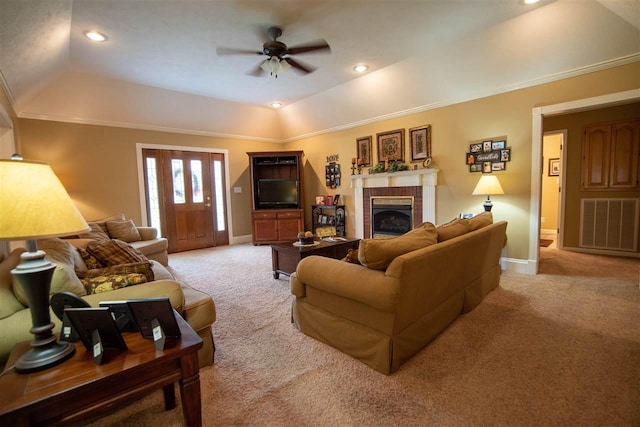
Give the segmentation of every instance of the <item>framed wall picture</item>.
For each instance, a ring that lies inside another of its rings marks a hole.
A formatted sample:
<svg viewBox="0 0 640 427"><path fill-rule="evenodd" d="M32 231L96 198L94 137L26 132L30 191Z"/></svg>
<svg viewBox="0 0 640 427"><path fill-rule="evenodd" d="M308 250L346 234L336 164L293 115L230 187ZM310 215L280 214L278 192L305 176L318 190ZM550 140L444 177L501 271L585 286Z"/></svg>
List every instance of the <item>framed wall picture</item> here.
<svg viewBox="0 0 640 427"><path fill-rule="evenodd" d="M549 159L548 172L548 176L559 176L560 174L560 159L558 158L551 158Z"/></svg>
<svg viewBox="0 0 640 427"><path fill-rule="evenodd" d="M376 134L377 140L378 162L393 161L404 161L404 129L400 129L391 131L379 133Z"/></svg>
<svg viewBox="0 0 640 427"><path fill-rule="evenodd" d="M356 143L357 141L357 159L362 162L358 162L358 166L369 166L371 163L372 136L368 136L366 137L357 138Z"/></svg>
<svg viewBox="0 0 640 427"><path fill-rule="evenodd" d="M423 161L431 156L431 132L430 125L409 129L409 133L411 148L411 161L416 162Z"/></svg>

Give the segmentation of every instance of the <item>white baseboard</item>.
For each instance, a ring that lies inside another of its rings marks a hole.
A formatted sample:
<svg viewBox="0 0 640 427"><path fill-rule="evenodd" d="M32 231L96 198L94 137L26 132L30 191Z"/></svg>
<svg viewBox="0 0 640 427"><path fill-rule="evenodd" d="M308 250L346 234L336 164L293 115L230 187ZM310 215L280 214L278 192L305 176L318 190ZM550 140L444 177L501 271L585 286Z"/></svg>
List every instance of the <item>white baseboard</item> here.
<svg viewBox="0 0 640 427"><path fill-rule="evenodd" d="M501 257L500 262L501 268L505 271L515 272L517 273L533 275L537 274L537 266L535 261L531 260L526 260Z"/></svg>
<svg viewBox="0 0 640 427"><path fill-rule="evenodd" d="M252 235L245 235L243 236L233 236L230 240L230 244L233 245L239 244L250 243L252 242Z"/></svg>

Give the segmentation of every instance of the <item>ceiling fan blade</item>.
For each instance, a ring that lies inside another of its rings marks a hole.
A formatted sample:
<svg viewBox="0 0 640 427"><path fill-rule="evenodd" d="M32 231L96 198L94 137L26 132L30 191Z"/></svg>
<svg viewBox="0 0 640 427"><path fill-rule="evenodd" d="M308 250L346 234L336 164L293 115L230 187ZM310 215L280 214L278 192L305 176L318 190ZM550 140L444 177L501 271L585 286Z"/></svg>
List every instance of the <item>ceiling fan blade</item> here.
<svg viewBox="0 0 640 427"><path fill-rule="evenodd" d="M309 65L303 64L293 59L293 58L288 57L282 59L286 61L286 62L290 64L293 68L305 74L311 73L312 72L316 70L316 68Z"/></svg>
<svg viewBox="0 0 640 427"><path fill-rule="evenodd" d="M221 56L228 55L246 54L259 55L263 55L263 52L249 49L230 48L226 47L217 47L216 51L217 55Z"/></svg>
<svg viewBox="0 0 640 427"><path fill-rule="evenodd" d="M323 40L319 40L311 44L295 46L287 49L286 54L299 54L312 52L329 51L330 53L331 49L330 46Z"/></svg>

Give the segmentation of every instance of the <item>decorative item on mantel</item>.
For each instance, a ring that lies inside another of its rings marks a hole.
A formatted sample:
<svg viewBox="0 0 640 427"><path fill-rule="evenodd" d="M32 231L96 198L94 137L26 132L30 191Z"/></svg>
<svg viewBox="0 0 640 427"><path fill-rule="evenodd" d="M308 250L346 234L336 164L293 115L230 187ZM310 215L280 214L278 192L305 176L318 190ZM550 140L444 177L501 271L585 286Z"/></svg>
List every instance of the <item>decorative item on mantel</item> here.
<svg viewBox="0 0 640 427"><path fill-rule="evenodd" d="M340 186L341 180L341 173L340 166L337 162L339 161L339 154L334 154L327 156L327 161L328 165L325 166L326 176L326 186L330 188L336 188Z"/></svg>
<svg viewBox="0 0 640 427"><path fill-rule="evenodd" d="M376 166L369 168L369 174L386 173L390 173L409 170L409 166L401 161L390 161L392 162L385 161L384 163L380 162Z"/></svg>

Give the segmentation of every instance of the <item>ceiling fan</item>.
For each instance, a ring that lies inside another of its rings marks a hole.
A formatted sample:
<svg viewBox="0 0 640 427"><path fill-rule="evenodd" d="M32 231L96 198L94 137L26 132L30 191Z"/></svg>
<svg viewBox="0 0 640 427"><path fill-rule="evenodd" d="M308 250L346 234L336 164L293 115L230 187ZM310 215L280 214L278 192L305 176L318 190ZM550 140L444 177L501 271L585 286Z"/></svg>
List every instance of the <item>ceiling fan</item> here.
<svg viewBox="0 0 640 427"><path fill-rule="evenodd" d="M218 47L216 51L218 55L255 54L269 57L263 61L252 71L247 74L255 76L259 76L266 72L277 78L280 72L293 68L301 73L306 74L313 72L316 68L293 59L290 55L295 55L313 52L330 51L330 47L325 40L321 40L305 45L301 45L294 47L289 47L285 44L277 40L282 34L282 29L274 26L267 29L267 36L270 38L264 43L261 51L257 51L248 49L239 49L222 47Z"/></svg>

